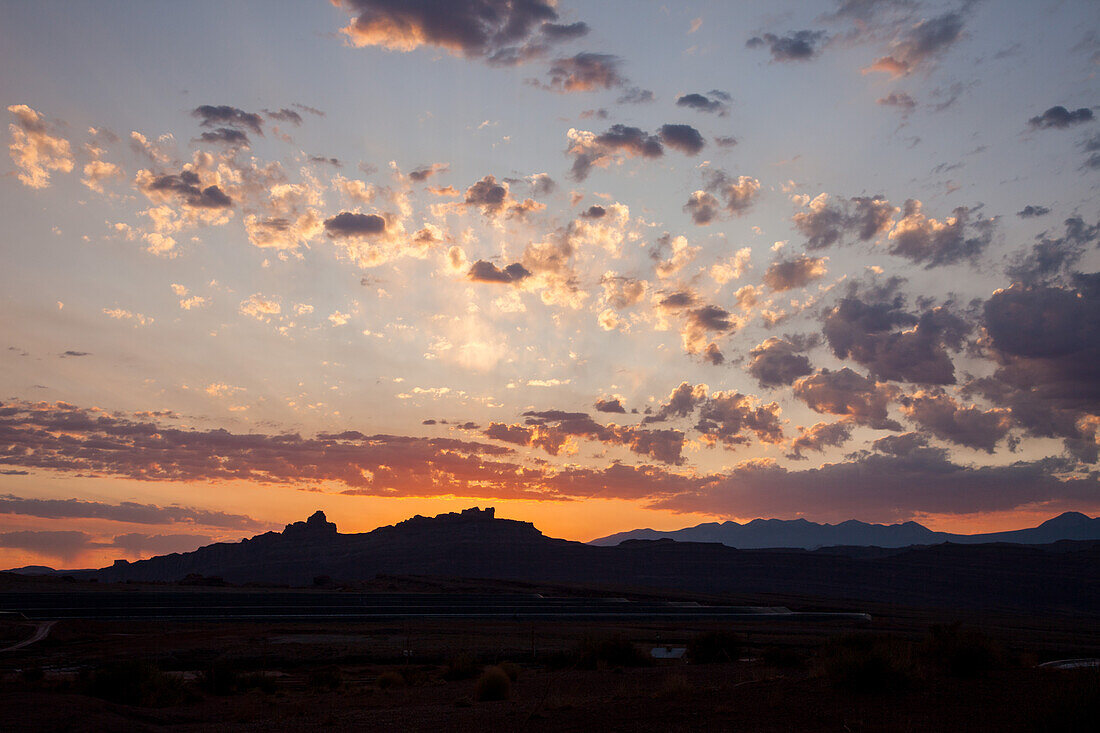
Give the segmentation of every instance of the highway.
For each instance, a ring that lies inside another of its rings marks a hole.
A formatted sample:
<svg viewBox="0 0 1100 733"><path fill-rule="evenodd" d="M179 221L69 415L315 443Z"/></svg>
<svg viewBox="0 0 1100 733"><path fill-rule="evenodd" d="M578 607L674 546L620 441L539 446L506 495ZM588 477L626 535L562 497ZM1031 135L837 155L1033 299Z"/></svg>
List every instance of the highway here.
<svg viewBox="0 0 1100 733"><path fill-rule="evenodd" d="M367 593L320 591L188 591L143 589L139 591L42 592L0 593L0 611L14 611L36 621L70 619L214 621L220 620L281 621L432 619L483 618L527 620L580 619L685 620L722 619L746 621L784 620L789 621L870 620L866 613L795 613L781 607L711 606L680 602L634 601L618 598L563 598L534 595Z"/></svg>

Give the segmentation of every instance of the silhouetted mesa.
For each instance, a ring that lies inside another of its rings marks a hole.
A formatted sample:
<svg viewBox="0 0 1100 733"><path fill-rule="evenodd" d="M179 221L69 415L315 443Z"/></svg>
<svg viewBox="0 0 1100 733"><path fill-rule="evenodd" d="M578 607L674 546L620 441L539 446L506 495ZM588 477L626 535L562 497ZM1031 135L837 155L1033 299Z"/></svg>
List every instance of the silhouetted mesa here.
<svg viewBox="0 0 1100 733"><path fill-rule="evenodd" d="M304 521L236 543L216 543L188 553L167 555L92 571L73 571L76 577L115 581L178 582L188 577L219 578L234 584L254 583L312 586L315 578L326 577L336 584L370 580L379 575L394 575L573 583L714 593L777 593L930 606L1080 610L1095 612L1100 606L1100 541L1065 541L1038 546L1011 544L962 545L949 543L903 548L835 547L814 551L799 549L740 550L717 543L636 540L608 547L546 537L529 522L495 518L494 509L473 509L430 518L419 516L363 534L340 534L320 511ZM1062 516L1054 525L1074 525L1074 516Z"/></svg>

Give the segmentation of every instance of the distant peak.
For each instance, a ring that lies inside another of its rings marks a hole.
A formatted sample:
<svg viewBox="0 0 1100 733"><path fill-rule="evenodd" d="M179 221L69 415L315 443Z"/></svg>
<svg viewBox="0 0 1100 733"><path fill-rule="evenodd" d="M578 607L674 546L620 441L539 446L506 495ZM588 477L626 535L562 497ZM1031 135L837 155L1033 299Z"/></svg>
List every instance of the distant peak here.
<svg viewBox="0 0 1100 733"><path fill-rule="evenodd" d="M1075 525L1083 523L1092 522L1093 519L1082 513L1073 511L1069 511L1055 517L1042 523L1040 526L1066 526Z"/></svg>
<svg viewBox="0 0 1100 733"><path fill-rule="evenodd" d="M338 527L333 523L328 521L323 511L318 510L304 522L295 522L286 526L282 534L289 537L308 538L336 536Z"/></svg>

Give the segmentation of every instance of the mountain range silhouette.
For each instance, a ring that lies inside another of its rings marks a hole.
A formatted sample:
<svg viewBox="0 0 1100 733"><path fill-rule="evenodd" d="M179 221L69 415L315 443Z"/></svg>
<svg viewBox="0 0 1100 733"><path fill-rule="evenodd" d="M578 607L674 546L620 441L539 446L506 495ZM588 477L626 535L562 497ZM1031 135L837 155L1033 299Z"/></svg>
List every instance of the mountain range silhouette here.
<svg viewBox="0 0 1100 733"><path fill-rule="evenodd" d="M228 583L309 586L319 581L352 587L385 575L504 580L534 583L564 583L622 589L676 590L713 594L761 594L914 605L1100 614L1100 540L1066 540L1034 545L991 542L964 545L954 541L894 548L866 546L836 546L819 549L739 549L713 542L631 539L610 547L546 537L529 522L496 518L494 510L474 508L430 518L419 516L363 534L341 534L321 511L278 532L269 532L234 543L215 543L187 553L176 553L133 562L122 560L99 570L65 571L78 579L106 582L174 582L205 577ZM1081 515L1068 514L1047 522L1022 537L1037 540L1098 522ZM797 520L787 523L776 520L737 525L757 533L772 527L784 530L775 537L787 538L800 529L830 527ZM925 539L929 530L908 524L871 530L875 532L911 532Z"/></svg>

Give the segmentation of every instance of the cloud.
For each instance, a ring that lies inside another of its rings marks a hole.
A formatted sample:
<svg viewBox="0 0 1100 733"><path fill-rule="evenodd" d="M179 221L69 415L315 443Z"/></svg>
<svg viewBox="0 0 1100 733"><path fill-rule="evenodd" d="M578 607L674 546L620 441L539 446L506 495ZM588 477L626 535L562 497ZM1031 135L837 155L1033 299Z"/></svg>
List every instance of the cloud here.
<svg viewBox="0 0 1100 733"><path fill-rule="evenodd" d="M1006 268L1005 273L1012 281L1027 284L1047 283L1064 276L1073 268L1082 257L1090 245L1100 241L1100 222L1089 226L1080 217L1072 217L1064 221L1065 230L1063 236L1051 237L1046 231L1037 237L1037 242L1025 253L1018 253Z"/></svg>
<svg viewBox="0 0 1100 733"><path fill-rule="evenodd" d="M768 47L775 62L805 61L814 57L820 51L820 45L825 39L827 34L823 31L801 30L789 32L783 37L768 33L748 39L746 46L750 48Z"/></svg>
<svg viewBox="0 0 1100 733"><path fill-rule="evenodd" d="M6 108L15 118L15 122L8 125L12 139L9 148L11 158L20 171L18 177L19 181L30 188L43 189L49 186L51 171L71 172L75 163L69 141L53 133L53 126L40 114L26 105L11 105Z"/></svg>
<svg viewBox="0 0 1100 733"><path fill-rule="evenodd" d="M11 514L52 519L102 519L120 522L151 525L188 524L246 531L261 531L274 528L275 525L246 516L183 506L161 506L131 502L122 502L115 504L75 499L51 499L29 498L0 494L0 514Z"/></svg>
<svg viewBox="0 0 1100 733"><path fill-rule="evenodd" d="M716 113L720 116L727 116L729 109L728 103L731 99L730 95L719 90L712 90L705 95L698 93L690 93L679 96L676 101L677 106L687 108L706 113Z"/></svg>
<svg viewBox="0 0 1100 733"><path fill-rule="evenodd" d="M521 202L516 200L511 194L507 183L502 181L498 183L493 175L487 175L472 185L465 191L464 205L478 208L485 217L491 219L503 214L506 218L525 218L528 214L545 209L545 205L539 203L529 198Z"/></svg>
<svg viewBox="0 0 1100 733"><path fill-rule="evenodd" d="M1040 115L1033 117L1028 120L1029 127L1034 130L1045 129L1064 129L1068 127L1093 121L1094 117L1092 110L1084 107L1071 111L1060 105L1048 109Z"/></svg>
<svg viewBox="0 0 1100 733"><path fill-rule="evenodd" d="M1044 216L1050 213L1051 210L1047 207L1038 205L1028 205L1016 214L1021 218L1032 218Z"/></svg>
<svg viewBox="0 0 1100 733"><path fill-rule="evenodd" d="M384 217L376 214L366 214L347 212L342 212L324 220L324 228L329 237L335 238L342 237L360 237L378 235L384 233L386 229L386 221Z"/></svg>
<svg viewBox="0 0 1100 733"><path fill-rule="evenodd" d="M241 302L239 309L242 314L250 316L259 320L266 320L271 316L279 315L281 312L281 306L277 298L268 298L257 292Z"/></svg>
<svg viewBox="0 0 1100 733"><path fill-rule="evenodd" d="M173 198L179 201L183 206L198 209L227 209L233 207L233 200L217 185L210 185L203 187L200 176L194 170L184 169L178 174L168 174L157 176L146 170L139 171L136 181L138 187L153 201L163 201Z"/></svg>
<svg viewBox="0 0 1100 733"><path fill-rule="evenodd" d="M379 46L387 49L408 52L423 46L433 46L467 58L483 58L495 65L514 65L544 55L551 45L575 40L589 32L586 23L559 24L554 2L540 0L451 0L447 2L402 2L398 0L336 0L335 4L342 6L356 17L342 31L354 46Z"/></svg>
<svg viewBox="0 0 1100 733"><path fill-rule="evenodd" d="M1017 284L993 294L984 304L983 313L991 351L998 367L992 376L974 379L966 385L965 394L980 393L996 405L1010 409L1015 422L1033 436L1062 438L1069 453L1081 461L1095 463L1100 449L1100 382L1097 378L1097 366L1100 362L1100 274L1076 274L1066 286Z"/></svg>
<svg viewBox="0 0 1100 733"><path fill-rule="evenodd" d="M433 176L449 170L449 164L443 163L434 163L428 166L422 166L411 171L407 176L412 180L416 182L422 182L427 180Z"/></svg>
<svg viewBox="0 0 1100 733"><path fill-rule="evenodd" d="M689 490L660 496L650 503L651 508L685 512L704 512L727 516L814 516L822 520L835 521L858 517L867 521L896 521L922 514L970 514L1011 510L1038 504L1055 507L1098 506L1100 480L1095 476L1060 476L1065 464L1056 458L998 466L973 466L951 462L943 450L932 448L916 448L904 455L868 454L857 459L794 472L769 462L747 461L727 473L701 479ZM648 482L657 491L662 484L656 476Z"/></svg>
<svg viewBox="0 0 1100 733"><path fill-rule="evenodd" d="M736 392L715 392L699 404L699 417L695 427L707 440L719 441L727 448L748 445L752 442L746 433L752 433L762 443L779 444L784 438L780 418L780 408L776 402L761 404L756 398Z"/></svg>
<svg viewBox="0 0 1100 733"><path fill-rule="evenodd" d="M951 216L941 221L925 216L920 200L911 199L906 201L902 211L902 217L897 221L889 235L889 252L918 264L924 264L926 269L968 261L973 262L992 241L996 219L972 219L976 210L965 207L957 207Z"/></svg>
<svg viewBox="0 0 1100 733"><path fill-rule="evenodd" d="M264 115L269 119L273 119L278 121L291 123L296 126L301 126L303 119L299 113L292 109L284 108L275 111L264 109ZM317 110L307 110L316 114Z"/></svg>
<svg viewBox="0 0 1100 733"><path fill-rule="evenodd" d="M665 124L660 127L658 133L661 141L667 146L688 155L697 155L705 146L705 142L701 134L694 127L684 124Z"/></svg>
<svg viewBox="0 0 1100 733"><path fill-rule="evenodd" d="M867 368L873 377L886 380L945 385L955 383L954 366L948 350L959 351L973 327L946 307L931 308L917 315L906 311L901 295L888 299L864 299L855 289L825 314L822 330L835 356L841 359L850 359Z"/></svg>
<svg viewBox="0 0 1100 733"><path fill-rule="evenodd" d="M217 127L246 128L256 134L262 135L263 118L260 114L247 112L235 107L224 105L202 105L192 110L192 116L200 119L200 126L207 127Z"/></svg>
<svg viewBox="0 0 1100 733"><path fill-rule="evenodd" d="M552 61L547 72L550 81L544 87L559 92L585 92L624 87L628 82L620 73L621 60L613 55L588 52L582 52L573 56L558 58Z"/></svg>
<svg viewBox="0 0 1100 733"><path fill-rule="evenodd" d="M224 144L231 147L250 147L250 140L244 132L231 128L223 127L210 131L206 131L201 133L198 139L203 142L208 143Z"/></svg>
<svg viewBox="0 0 1100 733"><path fill-rule="evenodd" d="M1010 410L999 408L984 411L975 405L962 406L940 388L929 391L919 391L912 395L903 396L899 400L902 412L922 429L944 440L960 445L993 454L998 442L1007 436L1012 424Z"/></svg>
<svg viewBox="0 0 1100 733"><path fill-rule="evenodd" d="M889 55L878 58L873 64L863 70L864 74L875 72L885 72L896 78L907 75L934 62L938 57L945 53L962 37L964 24L963 12L949 12L939 16L921 21L905 30L892 44Z"/></svg>
<svg viewBox="0 0 1100 733"><path fill-rule="evenodd" d="M848 419L832 423L817 423L809 428L799 428L799 435L791 441L791 452L788 457L797 460L804 460L803 451L823 452L827 447L841 447L850 439L853 425Z"/></svg>
<svg viewBox="0 0 1100 733"><path fill-rule="evenodd" d="M787 340L774 337L767 339L749 352L750 360L746 370L764 387L775 387L792 384L796 379L813 373L813 368L808 358L801 352L805 349Z"/></svg>
<svg viewBox="0 0 1100 733"><path fill-rule="evenodd" d="M622 404L622 399L618 397L600 397L593 406L597 412L623 414L627 412Z"/></svg>
<svg viewBox="0 0 1100 733"><path fill-rule="evenodd" d="M856 236L859 241L870 241L889 231L896 209L882 196L829 199L828 194L823 193L812 199L807 196L794 197L807 210L796 213L792 218L794 225L807 239L805 246L811 250L818 250L843 242L847 236Z"/></svg>
<svg viewBox="0 0 1100 733"><path fill-rule="evenodd" d="M722 171L716 170L710 175L706 185L707 190L723 198L726 211L735 216L740 216L746 213L756 201L761 188L759 180L748 176L739 176L735 179Z"/></svg>
<svg viewBox="0 0 1100 733"><path fill-rule="evenodd" d="M692 193L683 207L684 212L690 214L693 222L700 226L709 224L718 219L721 209L721 204L715 196L705 191L699 190Z"/></svg>
<svg viewBox="0 0 1100 733"><path fill-rule="evenodd" d="M508 284L520 282L532 275L522 264L515 262L502 269L490 262L483 260L478 260L469 269L467 276L470 280L487 283Z"/></svg>
<svg viewBox="0 0 1100 733"><path fill-rule="evenodd" d="M825 264L828 258L815 258L804 254L796 258L787 260L779 259L772 262L763 276L763 282L774 290L780 292L803 287L823 277L828 273Z"/></svg>
<svg viewBox="0 0 1100 733"><path fill-rule="evenodd" d="M794 396L803 401L816 412L851 418L855 423L873 428L900 431L902 425L888 416L888 406L898 395L896 388L863 376L845 367L836 372L824 368L816 374L798 379L793 386Z"/></svg>
<svg viewBox="0 0 1100 733"><path fill-rule="evenodd" d="M566 153L574 158L570 176L575 180L582 181L587 177L592 167L607 167L611 162L625 158L639 157L644 158L657 158L662 156L664 152L663 146L658 136L650 134L638 128L615 123L610 129L599 135L592 132L571 128L566 135L569 143Z"/></svg>
<svg viewBox="0 0 1100 733"><path fill-rule="evenodd" d="M74 558L93 546L93 538L84 532L68 530L21 530L9 532L0 532L0 547L23 550L66 560Z"/></svg>
<svg viewBox="0 0 1100 733"><path fill-rule="evenodd" d="M579 437L608 444L624 446L630 451L668 464L677 465L683 462L682 450L684 443L684 432L676 430L652 430L629 426L619 426L613 423L606 426L598 423L585 413L566 412L557 410L528 411L523 414L526 419L525 425L509 425L492 422L483 434L491 438L514 444L539 448L554 456L575 450L570 440Z"/></svg>
<svg viewBox="0 0 1100 733"><path fill-rule="evenodd" d="M916 101L908 94L904 92L893 92L887 96L877 99L876 103L883 106L893 107L900 110L904 115L910 112L917 107Z"/></svg>

